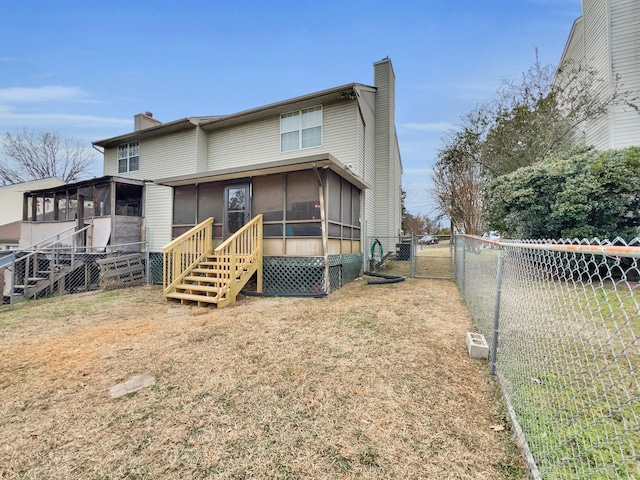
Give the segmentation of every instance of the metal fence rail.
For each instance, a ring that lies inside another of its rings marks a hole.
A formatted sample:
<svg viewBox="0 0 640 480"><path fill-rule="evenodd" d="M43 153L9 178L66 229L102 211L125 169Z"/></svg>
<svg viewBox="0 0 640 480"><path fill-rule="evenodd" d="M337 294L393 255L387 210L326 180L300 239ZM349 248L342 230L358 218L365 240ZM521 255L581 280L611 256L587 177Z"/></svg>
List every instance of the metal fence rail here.
<svg viewBox="0 0 640 480"><path fill-rule="evenodd" d="M640 238L627 245L618 239L614 242L589 241L491 242L476 237L458 236L455 242L455 276L477 327L490 344L493 362L492 369L497 374L517 431L523 434L521 440L532 477L548 479L615 479L640 478L640 270Z"/></svg>

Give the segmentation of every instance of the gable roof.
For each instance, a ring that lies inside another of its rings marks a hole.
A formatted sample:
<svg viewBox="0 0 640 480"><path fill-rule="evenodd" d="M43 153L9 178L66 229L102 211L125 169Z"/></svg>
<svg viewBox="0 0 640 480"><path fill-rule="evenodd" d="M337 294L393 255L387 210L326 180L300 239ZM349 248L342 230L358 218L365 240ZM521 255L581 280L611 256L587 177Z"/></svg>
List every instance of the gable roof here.
<svg viewBox="0 0 640 480"><path fill-rule="evenodd" d="M375 91L375 87L354 83L341 86L297 97L228 115L196 117L189 117L157 125L137 131L118 136L92 142L93 145L105 148L112 148L120 144L192 129L199 127L206 131L211 131L217 129L248 122L263 118L288 112L294 110L298 110L321 104L328 104L344 100L348 98L353 99L357 97L359 90L367 90Z"/></svg>

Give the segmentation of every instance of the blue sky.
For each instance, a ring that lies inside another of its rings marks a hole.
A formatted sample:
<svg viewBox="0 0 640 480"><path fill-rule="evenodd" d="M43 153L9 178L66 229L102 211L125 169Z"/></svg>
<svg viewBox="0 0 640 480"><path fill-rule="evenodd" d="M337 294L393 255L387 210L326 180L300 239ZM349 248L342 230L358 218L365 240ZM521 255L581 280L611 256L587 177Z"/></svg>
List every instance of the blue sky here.
<svg viewBox="0 0 640 480"><path fill-rule="evenodd" d="M389 55L396 74L396 122L404 169L403 186L408 193L407 206L412 213L430 213L433 205L427 193L430 170L445 131L479 103L490 100L503 80L517 78L534 62L536 47L542 64L557 64L574 20L581 14L581 0L524 0L320 1L178 0L130 1L5 0L0 6L0 133L26 128L54 130L87 143L132 131L134 114L150 110L162 122L191 116L227 114L353 82L373 85L373 63ZM91 173L102 175L101 163Z"/></svg>

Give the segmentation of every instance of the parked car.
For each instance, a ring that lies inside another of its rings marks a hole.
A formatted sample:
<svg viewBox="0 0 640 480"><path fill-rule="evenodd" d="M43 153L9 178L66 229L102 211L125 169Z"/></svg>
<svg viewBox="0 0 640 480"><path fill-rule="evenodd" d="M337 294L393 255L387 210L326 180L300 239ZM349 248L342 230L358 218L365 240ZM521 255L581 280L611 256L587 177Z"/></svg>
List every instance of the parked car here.
<svg viewBox="0 0 640 480"><path fill-rule="evenodd" d="M418 241L419 244L424 245L437 244L439 241L437 236L435 235L423 235Z"/></svg>
<svg viewBox="0 0 640 480"><path fill-rule="evenodd" d="M495 231L491 231L487 233L485 233L483 234L483 238L487 238L487 239L495 241L499 241L500 240L500 236L499 232Z"/></svg>

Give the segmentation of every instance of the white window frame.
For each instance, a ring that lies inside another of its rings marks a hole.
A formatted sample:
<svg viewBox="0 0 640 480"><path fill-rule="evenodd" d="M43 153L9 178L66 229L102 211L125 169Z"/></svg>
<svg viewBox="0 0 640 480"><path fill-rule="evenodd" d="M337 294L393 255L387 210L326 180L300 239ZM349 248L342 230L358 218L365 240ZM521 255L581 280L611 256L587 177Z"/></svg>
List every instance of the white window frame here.
<svg viewBox="0 0 640 480"><path fill-rule="evenodd" d="M311 148L321 147L323 143L323 109L322 105L315 106L287 113L280 116L280 135L281 153ZM303 146L303 142L304 132L308 132L319 127L319 143L307 146ZM284 134L297 133L297 145L291 146L291 148L284 148ZM319 122L313 122L308 125L304 125L304 115L313 112L319 112ZM289 128L283 126L285 122L289 124Z"/></svg>
<svg viewBox="0 0 640 480"><path fill-rule="evenodd" d="M118 173L125 173L139 170L140 156L140 145L138 141L124 144L118 145L117 150L117 163L116 167ZM121 160L126 160L126 169L121 169L120 165ZM136 159L136 167L133 169L131 164L133 159Z"/></svg>

